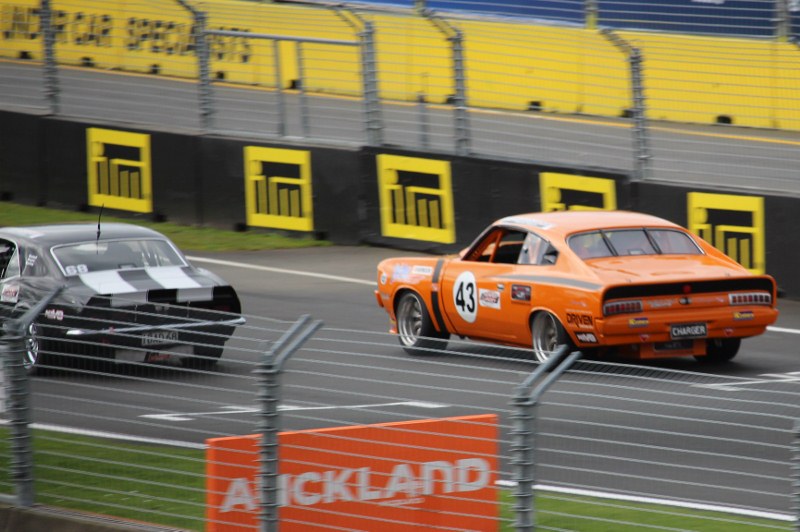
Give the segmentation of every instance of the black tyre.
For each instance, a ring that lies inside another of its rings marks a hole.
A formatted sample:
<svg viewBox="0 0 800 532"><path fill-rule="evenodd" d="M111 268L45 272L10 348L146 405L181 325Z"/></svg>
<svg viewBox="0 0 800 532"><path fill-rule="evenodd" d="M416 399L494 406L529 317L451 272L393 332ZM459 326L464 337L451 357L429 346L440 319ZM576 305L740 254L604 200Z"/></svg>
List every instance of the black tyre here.
<svg viewBox="0 0 800 532"><path fill-rule="evenodd" d="M181 357L180 361L183 367L194 369L209 369L214 367L218 362L224 350L224 345L194 345L194 356Z"/></svg>
<svg viewBox="0 0 800 532"><path fill-rule="evenodd" d="M532 348L535 359L539 362L545 362L557 351L560 346L566 345L572 350L574 347L573 343L558 319L550 313L545 311L541 311L534 316L531 323L532 341Z"/></svg>
<svg viewBox="0 0 800 532"><path fill-rule="evenodd" d="M707 352L705 356L699 356L695 358L700 362L713 363L726 362L731 360L737 355L741 345L741 338L715 338L707 340L706 348Z"/></svg>
<svg viewBox="0 0 800 532"><path fill-rule="evenodd" d="M432 354L431 350L444 349L449 334L436 331L427 309L420 297L415 292L407 292L400 296L395 312L397 321L398 338L405 351L412 355L419 355Z"/></svg>

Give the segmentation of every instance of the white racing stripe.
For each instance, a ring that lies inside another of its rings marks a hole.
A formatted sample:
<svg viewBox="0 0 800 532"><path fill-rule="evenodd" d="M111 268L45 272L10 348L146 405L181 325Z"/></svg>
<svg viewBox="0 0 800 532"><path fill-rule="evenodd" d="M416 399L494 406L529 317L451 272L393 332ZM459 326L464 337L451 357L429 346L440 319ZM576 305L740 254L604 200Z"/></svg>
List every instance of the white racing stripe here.
<svg viewBox="0 0 800 532"><path fill-rule="evenodd" d="M183 270L181 266L166 266L162 267L145 268L146 273L155 281L163 287L172 289L197 288L203 286L191 277Z"/></svg>
<svg viewBox="0 0 800 532"><path fill-rule="evenodd" d="M118 271L100 271L96 272L85 273L79 275L80 280L97 293L102 294L112 293L115 294L120 294L136 292L136 288L124 280L120 275Z"/></svg>

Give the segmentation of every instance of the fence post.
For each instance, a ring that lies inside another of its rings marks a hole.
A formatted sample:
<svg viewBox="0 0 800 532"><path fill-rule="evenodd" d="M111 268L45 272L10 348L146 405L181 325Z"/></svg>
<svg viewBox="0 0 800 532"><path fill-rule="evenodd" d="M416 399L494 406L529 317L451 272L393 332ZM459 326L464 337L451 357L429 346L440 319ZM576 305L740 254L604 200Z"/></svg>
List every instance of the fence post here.
<svg viewBox="0 0 800 532"><path fill-rule="evenodd" d="M201 129L206 133L213 130L215 109L213 90L211 82L210 49L208 42L207 27L208 17L206 13L196 8L186 0L177 0L178 4L189 12L193 16L194 26L192 30L196 46L196 51L198 66L198 93Z"/></svg>
<svg viewBox="0 0 800 532"><path fill-rule="evenodd" d="M597 28L599 16L599 12L597 0L585 0L585 25L586 29L594 30Z"/></svg>
<svg viewBox="0 0 800 532"><path fill-rule="evenodd" d="M457 155L468 155L471 150L471 142L469 118L467 106L466 85L466 73L464 63L463 34L460 30L456 29L454 34L450 39L452 43L455 94L454 98L456 143L455 150Z"/></svg>
<svg viewBox="0 0 800 532"><path fill-rule="evenodd" d="M795 531L800 532L800 419L796 420L793 428L792 455L791 475L793 492L792 495Z"/></svg>
<svg viewBox="0 0 800 532"><path fill-rule="evenodd" d="M26 335L31 332L31 326L37 317L52 300L60 293L61 289L57 289L45 297L19 317L4 321L2 327L4 334L0 340L0 362L8 369L9 389L7 407L10 430L10 450L11 454L10 467L11 476L14 483L16 499L14 503L20 506L31 507L35 501L32 440L30 430L31 419L29 378L23 362L23 356L28 347Z"/></svg>
<svg viewBox="0 0 800 532"><path fill-rule="evenodd" d="M644 92L643 70L642 66L643 60L640 49L632 46L629 57L633 97L633 115L634 125L633 129L634 147L634 179L640 181L648 179L650 175L651 165L651 156L649 144L649 134L646 119L646 104Z"/></svg>
<svg viewBox="0 0 800 532"><path fill-rule="evenodd" d="M260 405L258 432L261 436L259 447L259 466L260 504L259 519L261 532L277 532L279 523L279 465L278 438L280 429L278 407L281 400L280 374L286 361L309 338L323 325L319 319L309 323L310 319L309 315L304 315L265 353L262 361L254 372L258 380L258 387L257 399Z"/></svg>
<svg viewBox="0 0 800 532"><path fill-rule="evenodd" d="M453 83L454 93L448 101L454 106L455 149L456 155L468 155L471 151L471 135L467 103L466 80L466 71L464 61L463 33L458 29L454 27L448 22L429 10L424 8L420 13L426 18L444 35L451 46Z"/></svg>
<svg viewBox="0 0 800 532"><path fill-rule="evenodd" d="M568 347L563 344L548 360L541 364L517 387L511 404L516 408L512 416L513 429L511 433L512 445L510 450L512 454L511 464L513 469L513 479L516 483L514 511L516 516L514 526L517 532L528 532L536 529L534 485L536 480L535 468L536 464L535 452L536 446L536 424L539 399L552 384L582 356L581 352L574 352L565 357L568 351Z"/></svg>
<svg viewBox="0 0 800 532"><path fill-rule="evenodd" d="M789 4L791 0L775 0L775 19L776 23L775 30L775 37L778 42L788 42L792 31L791 24L791 12Z"/></svg>
<svg viewBox="0 0 800 532"><path fill-rule="evenodd" d="M359 33L361 44L362 77L365 112L366 141L369 146L380 146L383 142L383 127L380 106L380 100L377 71L377 65L374 35L374 28L373 23L365 20L363 28Z"/></svg>
<svg viewBox="0 0 800 532"><path fill-rule="evenodd" d="M55 54L55 31L52 22L52 8L50 0L42 0L40 18L43 32L44 66L44 90L45 96L50 106L50 113L57 116L60 112L60 94L58 72Z"/></svg>
<svg viewBox="0 0 800 532"><path fill-rule="evenodd" d="M628 110L629 116L633 121L632 133L633 147L633 179L639 181L648 179L650 175L652 158L649 145L649 133L646 118L646 101L644 92L643 59L640 49L633 46L610 29L606 28L599 31L602 35L625 54L628 60L630 72L631 84L632 107Z"/></svg>
<svg viewBox="0 0 800 532"><path fill-rule="evenodd" d="M430 149L430 127L426 100L424 92L417 95L417 107L420 130L419 140L421 149L426 150Z"/></svg>
<svg viewBox="0 0 800 532"><path fill-rule="evenodd" d="M304 59L302 41L296 41L296 54L298 77L296 84L296 89L298 90L300 114L302 136L306 138L310 137L310 129L308 105L305 84Z"/></svg>

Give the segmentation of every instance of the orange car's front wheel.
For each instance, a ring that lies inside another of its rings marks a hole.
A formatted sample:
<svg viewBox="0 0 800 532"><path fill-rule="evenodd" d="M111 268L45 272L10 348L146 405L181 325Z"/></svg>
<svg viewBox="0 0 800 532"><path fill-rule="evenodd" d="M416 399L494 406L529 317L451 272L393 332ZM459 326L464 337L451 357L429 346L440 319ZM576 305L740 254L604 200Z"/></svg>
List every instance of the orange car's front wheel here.
<svg viewBox="0 0 800 532"><path fill-rule="evenodd" d="M550 313L545 311L540 311L533 317L531 326L532 338L532 348L535 359L540 362L544 362L550 358L557 350L562 345L568 345L571 349L573 346L571 340L558 319Z"/></svg>
<svg viewBox="0 0 800 532"><path fill-rule="evenodd" d="M435 328L426 307L420 297L415 292L406 292L400 296L396 309L397 328L399 340L406 352L412 355L431 354L432 350L443 349L446 345L446 340L450 335L439 333Z"/></svg>

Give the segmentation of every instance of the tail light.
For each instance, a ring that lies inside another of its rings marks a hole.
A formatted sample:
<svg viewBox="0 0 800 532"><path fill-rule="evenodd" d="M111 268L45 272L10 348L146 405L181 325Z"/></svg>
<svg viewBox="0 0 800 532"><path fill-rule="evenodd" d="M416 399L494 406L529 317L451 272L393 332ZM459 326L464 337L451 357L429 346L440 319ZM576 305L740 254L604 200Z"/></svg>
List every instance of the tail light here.
<svg viewBox="0 0 800 532"><path fill-rule="evenodd" d="M746 293L741 293L729 294L729 301L730 305L770 305L772 302L772 295L767 292L748 292Z"/></svg>
<svg viewBox="0 0 800 532"><path fill-rule="evenodd" d="M603 307L603 314L606 316L628 313L637 313L643 311L643 304L641 300L624 300L622 301L617 301L605 303Z"/></svg>

